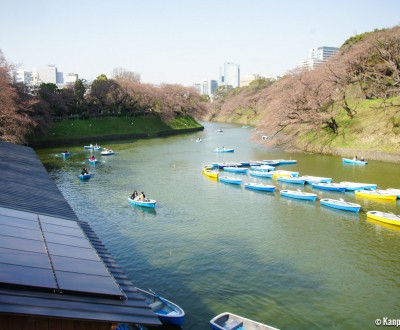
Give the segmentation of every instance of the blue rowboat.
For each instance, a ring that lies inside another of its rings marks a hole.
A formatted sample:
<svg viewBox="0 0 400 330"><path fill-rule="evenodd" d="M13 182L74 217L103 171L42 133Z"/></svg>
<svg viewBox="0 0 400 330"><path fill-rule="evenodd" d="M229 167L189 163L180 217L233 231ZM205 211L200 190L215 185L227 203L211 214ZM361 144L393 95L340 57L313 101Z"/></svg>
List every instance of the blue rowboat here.
<svg viewBox="0 0 400 330"><path fill-rule="evenodd" d="M84 146L84 149L92 150L94 147L93 145L88 145L90 146Z"/></svg>
<svg viewBox="0 0 400 330"><path fill-rule="evenodd" d="M210 327L214 330L272 330L278 330L278 329L268 325L249 319L227 312L225 312L216 316L210 320Z"/></svg>
<svg viewBox="0 0 400 330"><path fill-rule="evenodd" d="M262 165L265 165L274 166L274 167L279 165L279 161L277 160L262 160Z"/></svg>
<svg viewBox="0 0 400 330"><path fill-rule="evenodd" d="M242 181L242 179L234 178L236 177L223 176L219 176L219 181L226 183L235 184L240 185Z"/></svg>
<svg viewBox="0 0 400 330"><path fill-rule="evenodd" d="M359 212L361 208L361 205L355 203L351 203L347 202L342 199L339 200L327 198L325 198L320 200L320 204L329 207L346 211L355 212Z"/></svg>
<svg viewBox="0 0 400 330"><path fill-rule="evenodd" d="M281 165L296 164L297 162L297 160L290 160L280 159L278 159L274 161L277 161L279 165Z"/></svg>
<svg viewBox="0 0 400 330"><path fill-rule="evenodd" d="M345 192L346 190L346 186L341 184L335 183L325 183L319 182L321 183L312 183L312 187L316 189L327 190L334 191Z"/></svg>
<svg viewBox="0 0 400 330"><path fill-rule="evenodd" d="M226 166L228 167L223 167L223 170L228 172L243 173L247 173L248 169L249 168L244 168L232 166Z"/></svg>
<svg viewBox="0 0 400 330"><path fill-rule="evenodd" d="M272 178L273 174L272 172L256 171L249 171L250 176L256 177L271 178Z"/></svg>
<svg viewBox="0 0 400 330"><path fill-rule="evenodd" d="M234 149L229 149L223 148L221 149L217 148L213 151L219 153L225 153L234 152Z"/></svg>
<svg viewBox="0 0 400 330"><path fill-rule="evenodd" d="M348 191L364 190L365 189L376 189L378 185L374 184L363 183L349 182L343 181L339 183L345 186Z"/></svg>
<svg viewBox="0 0 400 330"><path fill-rule="evenodd" d="M274 192L275 190L275 186L271 185L265 185L261 183L246 183L244 184L245 188L254 190L263 191Z"/></svg>
<svg viewBox="0 0 400 330"><path fill-rule="evenodd" d="M332 178L322 177L315 176L303 175L302 178L304 178L308 184L317 183L328 183L332 182Z"/></svg>
<svg viewBox="0 0 400 330"><path fill-rule="evenodd" d="M367 161L363 161L354 159L342 158L342 162L345 164L363 165L369 164L368 163Z"/></svg>
<svg viewBox="0 0 400 330"><path fill-rule="evenodd" d="M280 193L281 196L298 199L306 200L310 200L315 201L317 197L317 195L312 193L309 193L298 190L281 190Z"/></svg>
<svg viewBox="0 0 400 330"><path fill-rule="evenodd" d="M93 175L89 173L87 174L83 174L79 175L79 178L82 180L89 180Z"/></svg>
<svg viewBox="0 0 400 330"><path fill-rule="evenodd" d="M254 166L250 166L251 169L255 171L263 171L268 172L268 171L276 169L275 168L275 167L268 165L262 165L256 166L252 165Z"/></svg>
<svg viewBox="0 0 400 330"><path fill-rule="evenodd" d="M171 325L180 327L184 322L185 316L185 312L181 307L174 303L160 296L152 290L146 291L142 289L136 287L140 295L145 298L145 301L152 310L158 317L161 322L166 325Z"/></svg>
<svg viewBox="0 0 400 330"><path fill-rule="evenodd" d="M129 198L128 197L128 202L132 205L140 206L145 207L151 208L155 208L156 204L156 200L148 199L144 200L146 201L141 201Z"/></svg>
<svg viewBox="0 0 400 330"><path fill-rule="evenodd" d="M300 177L289 177L281 176L283 177L278 177L277 180L278 181L286 183L299 184L305 185L305 180Z"/></svg>

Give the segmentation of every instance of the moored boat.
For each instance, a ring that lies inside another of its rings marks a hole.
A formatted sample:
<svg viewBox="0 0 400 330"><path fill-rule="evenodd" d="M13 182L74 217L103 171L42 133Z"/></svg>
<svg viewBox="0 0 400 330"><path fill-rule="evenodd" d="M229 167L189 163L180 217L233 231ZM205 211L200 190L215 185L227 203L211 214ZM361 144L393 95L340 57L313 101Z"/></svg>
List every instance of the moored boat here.
<svg viewBox="0 0 400 330"><path fill-rule="evenodd" d="M369 190L363 189L365 190L359 190L355 191L355 195L361 197L374 199L383 200L396 200L397 198L397 194L392 193L384 191L385 190Z"/></svg>
<svg viewBox="0 0 400 330"><path fill-rule="evenodd" d="M305 184L305 180L299 177L292 177L282 176L278 176L277 178L277 182L278 181L286 183L296 184L300 184L304 185Z"/></svg>
<svg viewBox="0 0 400 330"><path fill-rule="evenodd" d="M377 187L377 185L375 184L363 183L351 182L344 181L340 182L340 184L346 186L346 190L351 191L367 189L376 189Z"/></svg>
<svg viewBox="0 0 400 330"><path fill-rule="evenodd" d="M250 176L256 177L271 178L272 178L273 174L273 172L256 171L249 171Z"/></svg>
<svg viewBox="0 0 400 330"><path fill-rule="evenodd" d="M332 182L332 178L324 177L312 176L308 175L303 175L302 177L307 181L305 182L309 184L316 183L320 183L318 182L324 183L328 183Z"/></svg>
<svg viewBox="0 0 400 330"><path fill-rule="evenodd" d="M384 191L394 194L397 194L397 198L400 198L400 189L394 188L389 188Z"/></svg>
<svg viewBox="0 0 400 330"><path fill-rule="evenodd" d="M220 171L214 170L213 169L208 167L204 167L203 170L203 174L204 174L209 177L214 178L218 178L219 172Z"/></svg>
<svg viewBox="0 0 400 330"><path fill-rule="evenodd" d="M217 148L213 151L219 153L225 153L234 152L234 149L229 149L223 148L219 149L221 148Z"/></svg>
<svg viewBox="0 0 400 330"><path fill-rule="evenodd" d="M152 310L158 317L161 322L166 325L182 326L184 322L185 317L185 313L183 309L175 303L172 302L158 295L158 294L151 290L147 291L136 287L140 295L145 298L145 301Z"/></svg>
<svg viewBox="0 0 400 330"><path fill-rule="evenodd" d="M156 204L156 200L146 198L144 201L142 201L138 199L134 199L128 198L128 202L132 205L140 206L145 207L151 208L155 208Z"/></svg>
<svg viewBox="0 0 400 330"><path fill-rule="evenodd" d="M347 202L342 199L338 200L329 198L325 198L320 200L320 204L329 207L346 211L355 212L359 212L361 208L361 205L355 203L351 203Z"/></svg>
<svg viewBox="0 0 400 330"><path fill-rule="evenodd" d="M297 162L297 160L293 160L279 159L274 160L277 161L279 165L281 165L296 164Z"/></svg>
<svg viewBox="0 0 400 330"><path fill-rule="evenodd" d="M273 167L280 165L278 160L263 160L261 163L264 165L275 166Z"/></svg>
<svg viewBox="0 0 400 330"><path fill-rule="evenodd" d="M263 171L267 172L275 169L275 167L268 165L262 165L256 166L252 165L254 166L250 166L251 169L255 171Z"/></svg>
<svg viewBox="0 0 400 330"><path fill-rule="evenodd" d="M219 176L219 181L226 183L227 183L233 184L240 185L242 181L243 180L238 178L227 176Z"/></svg>
<svg viewBox="0 0 400 330"><path fill-rule="evenodd" d="M299 176L299 172L290 171L282 170L274 170L276 171L271 171L273 174L273 178L282 177L297 177Z"/></svg>
<svg viewBox="0 0 400 330"><path fill-rule="evenodd" d="M275 186L271 185L267 185L260 183L245 183L244 186L245 188L255 190L261 191L265 191L274 192L275 190Z"/></svg>
<svg viewBox="0 0 400 330"><path fill-rule="evenodd" d="M278 329L262 323L233 314L228 312L224 312L216 316L210 320L210 327L215 330L278 330Z"/></svg>
<svg viewBox="0 0 400 330"><path fill-rule="evenodd" d="M342 158L342 162L345 164L363 165L369 164L367 163L369 162L360 160L354 159Z"/></svg>
<svg viewBox="0 0 400 330"><path fill-rule="evenodd" d="M346 186L336 183L326 183L321 182L317 183L312 183L312 187L316 189L334 191L345 192L346 190Z"/></svg>
<svg viewBox="0 0 400 330"><path fill-rule="evenodd" d="M367 217L375 220L387 223L393 225L400 226L400 216L392 213L383 212L379 211L368 211L367 213Z"/></svg>
<svg viewBox="0 0 400 330"><path fill-rule="evenodd" d="M281 190L280 193L281 196L293 198L298 199L306 200L310 200L315 201L317 197L317 195L313 193L309 193L298 190Z"/></svg>
<svg viewBox="0 0 400 330"><path fill-rule="evenodd" d="M223 167L223 170L228 172L243 173L247 173L248 169L248 168L241 167L229 166L225 166L227 167Z"/></svg>

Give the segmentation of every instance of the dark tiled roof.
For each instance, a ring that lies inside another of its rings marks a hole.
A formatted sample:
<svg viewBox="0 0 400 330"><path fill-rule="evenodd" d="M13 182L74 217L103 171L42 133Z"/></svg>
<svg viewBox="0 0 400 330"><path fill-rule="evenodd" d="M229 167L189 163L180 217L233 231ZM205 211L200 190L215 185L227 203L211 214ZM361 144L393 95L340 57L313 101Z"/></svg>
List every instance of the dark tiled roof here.
<svg viewBox="0 0 400 330"><path fill-rule="evenodd" d="M0 312L25 315L68 318L73 319L151 325L160 325L160 321L147 305L124 273L91 228L88 223L80 221L44 168L34 151L30 148L0 141L0 241L14 241L10 246L0 244L1 252L17 256L35 271L45 268L54 274L57 285L57 274L62 274L56 267L66 268L58 263L67 258L50 251L51 240L65 240L59 233L53 231L56 226L50 222L65 224L72 220L71 227L78 225L78 229L65 229L66 234L72 241L76 240L80 243L88 238L90 247L83 245L86 251L98 256L97 262L91 262L97 266L100 261L106 268L106 277L115 284L117 289L112 289L112 295L92 294L97 292L96 288L82 291L78 285L68 283L68 290L49 290L53 284L45 288L41 287L42 280L31 281L29 276L25 277L22 273L22 283L3 275L8 271L15 269L15 279L19 268L23 269L15 259L5 256L0 259L0 298ZM45 249L48 253L37 254L15 243L18 239L22 242L31 242L39 246L49 244ZM83 238L75 237L80 228L83 232ZM32 254L42 263L36 265ZM52 264L52 259L57 260L58 265ZM105 274L99 267L95 270ZM39 228L30 228L39 224ZM123 292L116 296L114 292ZM35 235L44 236L38 239ZM45 265L48 260L50 266Z"/></svg>

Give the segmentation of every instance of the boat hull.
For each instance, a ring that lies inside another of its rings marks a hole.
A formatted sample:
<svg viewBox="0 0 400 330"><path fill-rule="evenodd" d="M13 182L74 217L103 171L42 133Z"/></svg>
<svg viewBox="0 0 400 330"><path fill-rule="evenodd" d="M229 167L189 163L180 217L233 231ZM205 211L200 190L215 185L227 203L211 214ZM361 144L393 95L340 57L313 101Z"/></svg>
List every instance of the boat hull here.
<svg viewBox="0 0 400 330"><path fill-rule="evenodd" d="M249 172L251 176L255 177L272 178L273 174L272 172L255 171L251 171Z"/></svg>
<svg viewBox="0 0 400 330"><path fill-rule="evenodd" d="M247 183L249 184L244 184L245 188L248 189L260 191L264 191L273 192L275 191L275 186L269 185L255 184Z"/></svg>
<svg viewBox="0 0 400 330"><path fill-rule="evenodd" d="M223 167L223 170L228 172L241 173L247 173L248 169L246 168L230 167Z"/></svg>
<svg viewBox="0 0 400 330"><path fill-rule="evenodd" d="M393 194L380 192L371 190L359 190L355 191L355 196L357 196L371 199L382 200L390 201L393 200L393 201L397 199L397 195Z"/></svg>
<svg viewBox="0 0 400 330"><path fill-rule="evenodd" d="M236 179L236 178L220 176L219 179L219 181L226 183L240 185L242 181L242 179Z"/></svg>
<svg viewBox="0 0 400 330"><path fill-rule="evenodd" d="M228 312L219 314L210 320L210 327L215 330L256 330L278 330L278 329L262 323L242 317Z"/></svg>
<svg viewBox="0 0 400 330"><path fill-rule="evenodd" d="M84 181L87 180L89 180L92 176L92 174L83 174L79 175L79 178Z"/></svg>
<svg viewBox="0 0 400 330"><path fill-rule="evenodd" d="M320 202L320 204L325 206L328 207L337 209L345 211L354 212L359 212L361 208L361 205L353 203L350 203L343 201L331 199L321 199Z"/></svg>
<svg viewBox="0 0 400 330"><path fill-rule="evenodd" d="M234 152L234 149L215 149L214 152L219 153L230 153Z"/></svg>
<svg viewBox="0 0 400 330"><path fill-rule="evenodd" d="M361 161L352 159L342 158L342 162L345 164L363 165L365 165L369 163L365 161Z"/></svg>
<svg viewBox="0 0 400 330"><path fill-rule="evenodd" d="M344 192L346 191L346 187L341 185L328 183L312 183L312 187L316 189L333 191Z"/></svg>
<svg viewBox="0 0 400 330"><path fill-rule="evenodd" d="M287 177L278 177L277 180L278 181L286 183L296 184L300 184L304 185L305 184L305 180L297 178Z"/></svg>
<svg viewBox="0 0 400 330"><path fill-rule="evenodd" d="M393 214L384 212L376 211L368 211L367 213L367 217L372 219L375 220L393 225L400 226L400 216Z"/></svg>
<svg viewBox="0 0 400 330"><path fill-rule="evenodd" d="M215 179L218 178L219 173L220 172L209 169L203 169L203 174L207 176Z"/></svg>
<svg viewBox="0 0 400 330"><path fill-rule="evenodd" d="M281 196L287 197L290 198L305 200L310 200L315 201L317 197L317 195L315 194L300 192L295 191L281 190L280 192Z"/></svg>

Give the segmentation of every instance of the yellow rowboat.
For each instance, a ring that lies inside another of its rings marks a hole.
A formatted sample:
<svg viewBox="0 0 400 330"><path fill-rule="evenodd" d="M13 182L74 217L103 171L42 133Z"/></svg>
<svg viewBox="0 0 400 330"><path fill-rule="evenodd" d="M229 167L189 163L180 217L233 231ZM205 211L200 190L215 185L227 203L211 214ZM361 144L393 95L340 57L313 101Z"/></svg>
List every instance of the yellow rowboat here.
<svg viewBox="0 0 400 330"><path fill-rule="evenodd" d="M274 179L280 177L297 177L299 176L299 172L288 171L284 170L276 170L274 171L270 171L271 174L272 172L272 176Z"/></svg>
<svg viewBox="0 0 400 330"><path fill-rule="evenodd" d="M367 217L372 219L394 225L400 226L400 216L392 213L389 213L377 211L368 211L367 213Z"/></svg>
<svg viewBox="0 0 400 330"><path fill-rule="evenodd" d="M397 195L393 193L390 193L386 191L382 190L356 190L355 192L355 196L363 197L367 198L383 200L389 201L387 200L395 200L397 199Z"/></svg>
<svg viewBox="0 0 400 330"><path fill-rule="evenodd" d="M209 177L214 178L218 178L219 171L218 173L218 171L207 168L203 168L203 174L204 174Z"/></svg>

